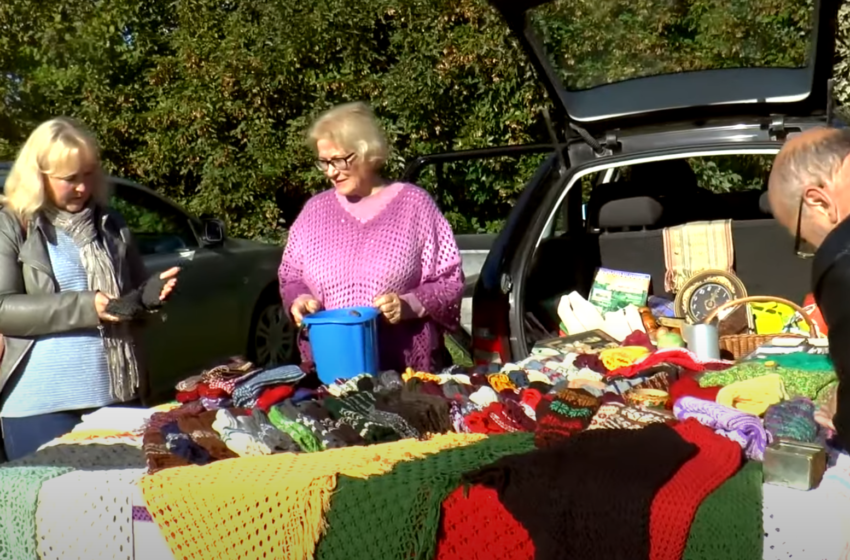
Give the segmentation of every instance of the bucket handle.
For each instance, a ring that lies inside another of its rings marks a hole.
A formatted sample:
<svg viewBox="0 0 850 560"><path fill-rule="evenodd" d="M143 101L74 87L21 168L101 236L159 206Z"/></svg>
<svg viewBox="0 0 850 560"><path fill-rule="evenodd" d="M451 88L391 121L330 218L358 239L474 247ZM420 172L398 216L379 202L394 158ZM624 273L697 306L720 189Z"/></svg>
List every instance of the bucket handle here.
<svg viewBox="0 0 850 560"><path fill-rule="evenodd" d="M309 326L302 321L301 325L298 328L297 337L297 341L304 341L309 342ZM355 310L350 310L349 314L355 317L361 317L362 315L359 311Z"/></svg>

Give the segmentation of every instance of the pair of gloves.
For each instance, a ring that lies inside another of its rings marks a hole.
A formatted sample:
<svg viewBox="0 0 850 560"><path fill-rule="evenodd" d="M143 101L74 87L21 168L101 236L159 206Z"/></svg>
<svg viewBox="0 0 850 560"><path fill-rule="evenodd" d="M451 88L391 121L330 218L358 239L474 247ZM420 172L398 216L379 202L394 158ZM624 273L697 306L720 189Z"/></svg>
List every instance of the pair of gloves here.
<svg viewBox="0 0 850 560"><path fill-rule="evenodd" d="M155 311L163 306L164 302L159 296L169 279L162 279L158 274L148 279L138 288L119 298L112 299L106 307L106 312L122 320L134 320L150 312Z"/></svg>

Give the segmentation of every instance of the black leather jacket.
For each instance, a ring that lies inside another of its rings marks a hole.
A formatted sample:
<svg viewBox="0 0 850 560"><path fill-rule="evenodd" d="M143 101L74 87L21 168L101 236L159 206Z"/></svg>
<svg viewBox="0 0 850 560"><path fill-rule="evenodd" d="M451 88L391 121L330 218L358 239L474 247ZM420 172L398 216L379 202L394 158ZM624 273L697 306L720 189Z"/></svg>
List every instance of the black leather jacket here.
<svg viewBox="0 0 850 560"><path fill-rule="evenodd" d="M0 212L0 332L5 338L5 351L0 362L0 394L25 361L35 339L39 336L97 327L100 322L94 305L95 291L57 293L57 287L45 241L51 228L38 213L26 226L26 232L17 217L5 207ZM97 215L98 229L112 255L120 290L122 295L140 286L146 278L144 265L123 218L112 210L100 210ZM140 392L144 395L147 385L144 364L140 362ZM137 357L140 361L144 353L139 346L140 337L136 335Z"/></svg>
<svg viewBox="0 0 850 560"><path fill-rule="evenodd" d="M844 449L850 449L850 219L845 219L826 238L815 254L812 270L813 277L812 282L814 296L828 329L829 351L836 370L839 381L837 396L837 411L833 420L837 433L837 439Z"/></svg>

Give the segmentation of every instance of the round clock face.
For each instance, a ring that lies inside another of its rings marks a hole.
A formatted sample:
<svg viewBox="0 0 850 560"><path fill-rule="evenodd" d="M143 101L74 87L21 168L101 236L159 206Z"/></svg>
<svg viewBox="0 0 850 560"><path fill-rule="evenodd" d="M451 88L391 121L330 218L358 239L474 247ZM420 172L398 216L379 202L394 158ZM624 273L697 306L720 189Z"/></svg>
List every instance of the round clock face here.
<svg viewBox="0 0 850 560"><path fill-rule="evenodd" d="M717 283L706 283L693 291L687 303L687 310L695 322L701 322L706 319L711 312L721 305L733 299L733 295L727 287Z"/></svg>

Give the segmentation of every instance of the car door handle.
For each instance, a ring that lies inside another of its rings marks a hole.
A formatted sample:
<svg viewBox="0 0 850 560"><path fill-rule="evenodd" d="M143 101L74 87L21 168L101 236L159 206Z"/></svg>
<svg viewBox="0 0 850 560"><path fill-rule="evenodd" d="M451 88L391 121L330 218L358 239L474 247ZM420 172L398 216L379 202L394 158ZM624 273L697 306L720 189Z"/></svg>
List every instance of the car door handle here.
<svg viewBox="0 0 850 560"><path fill-rule="evenodd" d="M195 250L181 250L177 252L181 258L185 260L192 261L194 258L195 254Z"/></svg>

